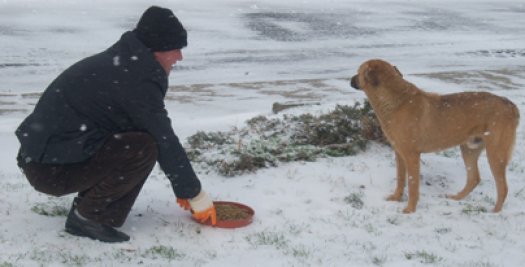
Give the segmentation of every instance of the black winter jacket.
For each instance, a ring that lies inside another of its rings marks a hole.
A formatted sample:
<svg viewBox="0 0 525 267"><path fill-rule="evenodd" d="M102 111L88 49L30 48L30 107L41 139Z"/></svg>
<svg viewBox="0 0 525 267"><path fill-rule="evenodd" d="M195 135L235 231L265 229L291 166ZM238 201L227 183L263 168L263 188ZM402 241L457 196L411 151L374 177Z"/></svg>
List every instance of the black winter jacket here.
<svg viewBox="0 0 525 267"><path fill-rule="evenodd" d="M67 69L54 80L44 92L32 113L24 120L15 132L21 144L18 159L28 162L62 164L86 161L101 147L108 136L121 132L138 131L148 132L155 138L158 146L158 163L171 182L176 196L180 198L192 198L200 192L201 185L179 140L172 129L171 122L164 105L164 99L168 84L167 75L161 65L155 60L154 56L135 36L132 32L125 32L120 40L107 50L78 62Z"/></svg>

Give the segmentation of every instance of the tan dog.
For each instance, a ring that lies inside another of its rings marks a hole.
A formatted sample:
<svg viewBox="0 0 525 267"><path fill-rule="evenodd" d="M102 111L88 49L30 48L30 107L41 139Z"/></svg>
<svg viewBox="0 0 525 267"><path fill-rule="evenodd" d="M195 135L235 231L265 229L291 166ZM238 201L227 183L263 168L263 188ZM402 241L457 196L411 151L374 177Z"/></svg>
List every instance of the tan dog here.
<svg viewBox="0 0 525 267"><path fill-rule="evenodd" d="M459 145L467 172L467 184L458 194L447 196L456 200L464 199L478 184L480 180L477 162L482 151L486 148L487 158L497 186L497 200L493 211L497 213L501 210L507 195L506 168L511 158L516 135L516 130L519 120L519 112L516 106L508 99L484 92L466 92L443 95L424 92L411 83L405 80L395 66L381 60L369 60L359 67L358 74L352 77L351 86L364 91L377 116L384 133L395 150L397 170L397 186L393 194L387 198L392 201L400 201L405 187L405 180L408 173L408 203L403 213L415 212L419 196L420 170L420 154L440 150Z"/></svg>

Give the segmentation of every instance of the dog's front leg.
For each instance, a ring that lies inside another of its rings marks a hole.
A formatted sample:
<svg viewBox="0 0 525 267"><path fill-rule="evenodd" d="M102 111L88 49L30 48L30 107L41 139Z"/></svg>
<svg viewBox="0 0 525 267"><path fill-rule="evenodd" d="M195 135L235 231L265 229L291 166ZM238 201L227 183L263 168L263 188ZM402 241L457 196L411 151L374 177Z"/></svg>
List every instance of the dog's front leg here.
<svg viewBox="0 0 525 267"><path fill-rule="evenodd" d="M389 196L387 198L388 201L401 201L405 185L406 177L406 170L404 161L400 155L396 152L395 155L396 164L397 172L397 183L395 191Z"/></svg>
<svg viewBox="0 0 525 267"><path fill-rule="evenodd" d="M420 172L420 154L413 152L411 153L407 153L404 157L407 170L408 178L408 202L406 207L403 211L403 213L412 213L416 211L416 208L419 197Z"/></svg>

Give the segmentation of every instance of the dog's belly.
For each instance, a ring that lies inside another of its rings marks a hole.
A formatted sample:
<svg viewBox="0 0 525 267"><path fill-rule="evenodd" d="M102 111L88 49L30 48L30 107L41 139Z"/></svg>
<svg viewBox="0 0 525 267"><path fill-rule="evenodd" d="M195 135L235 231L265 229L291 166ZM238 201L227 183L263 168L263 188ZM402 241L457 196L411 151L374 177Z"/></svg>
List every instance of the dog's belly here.
<svg viewBox="0 0 525 267"><path fill-rule="evenodd" d="M385 133L391 144L398 148L425 153L442 150L462 144L466 143L476 137L483 137L485 126L483 123L476 123L469 125L467 123L457 124L441 119L430 119L428 118L422 121L420 119L418 123L403 121L393 121L384 127ZM398 125L406 125L401 127Z"/></svg>
<svg viewBox="0 0 525 267"><path fill-rule="evenodd" d="M420 141L418 142L419 150L424 153L438 151L446 149L463 144L475 145L482 142L482 133L473 129L450 130L443 129L443 131L436 132L426 131L420 137Z"/></svg>
<svg viewBox="0 0 525 267"><path fill-rule="evenodd" d="M420 152L425 153L434 152L443 150L460 145L463 142L453 142L449 143L441 142L439 143L423 143L419 148Z"/></svg>

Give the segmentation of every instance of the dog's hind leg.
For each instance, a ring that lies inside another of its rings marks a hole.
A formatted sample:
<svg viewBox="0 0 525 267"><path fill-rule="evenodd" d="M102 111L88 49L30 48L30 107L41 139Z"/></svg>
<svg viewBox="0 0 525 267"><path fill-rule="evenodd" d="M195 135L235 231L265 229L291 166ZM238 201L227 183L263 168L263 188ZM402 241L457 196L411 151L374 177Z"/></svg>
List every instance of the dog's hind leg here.
<svg viewBox="0 0 525 267"><path fill-rule="evenodd" d="M504 134L505 131L498 131L499 134L490 135L486 138L487 156L492 173L494 177L497 191L497 200L493 212L499 212L502 208L508 193L508 187L506 179L506 167L510 161L515 139L515 129L508 129L507 134Z"/></svg>
<svg viewBox="0 0 525 267"><path fill-rule="evenodd" d="M485 147L483 143L479 143L475 147L468 143L460 145L460 147L466 170L467 174L467 181L465 187L458 193L454 195L447 195L447 197L456 200L460 200L464 198L473 191L474 188L479 184L480 180L480 176L478 166L478 160L481 153Z"/></svg>
<svg viewBox="0 0 525 267"><path fill-rule="evenodd" d="M396 152L395 155L397 171L397 179L396 188L394 192L389 196L387 198L388 201L401 201L405 185L406 179L406 169L404 161L400 155Z"/></svg>

